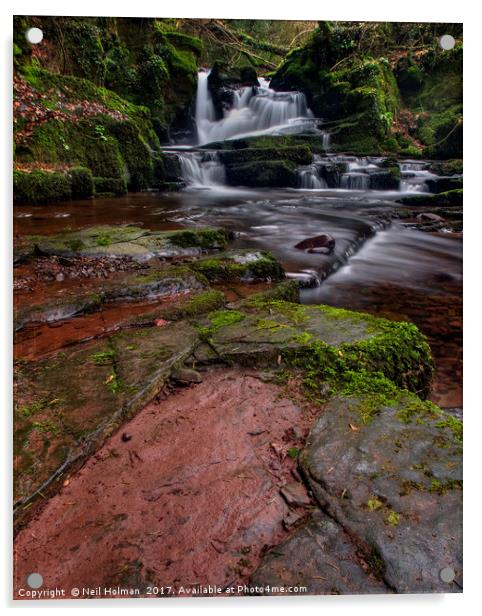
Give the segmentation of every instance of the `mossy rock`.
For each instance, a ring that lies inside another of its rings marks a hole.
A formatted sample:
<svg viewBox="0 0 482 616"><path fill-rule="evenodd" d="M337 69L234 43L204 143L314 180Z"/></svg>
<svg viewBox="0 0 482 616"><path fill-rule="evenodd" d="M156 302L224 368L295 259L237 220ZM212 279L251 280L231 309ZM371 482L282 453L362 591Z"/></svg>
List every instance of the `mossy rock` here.
<svg viewBox="0 0 482 616"><path fill-rule="evenodd" d="M106 177L94 177L93 182L96 195L101 196L108 194L115 196L121 196L127 194L127 186L126 182L124 178Z"/></svg>
<svg viewBox="0 0 482 616"><path fill-rule="evenodd" d="M50 203L68 200L72 197L72 186L70 177L67 174L37 170L30 172L15 170L13 174L13 194L15 203L36 204Z"/></svg>
<svg viewBox="0 0 482 616"><path fill-rule="evenodd" d="M198 272L211 282L234 281L256 282L261 281L275 281L282 280L285 276L283 268L271 253L265 251L247 250L238 250L220 254L220 255L192 262L190 266L193 270Z"/></svg>
<svg viewBox="0 0 482 616"><path fill-rule="evenodd" d="M370 394L367 389L354 386L351 396L337 396L328 403L309 433L306 447L299 457L300 468L318 503L348 534L363 556L372 574L397 593L430 592L460 592L462 576L462 424L458 419L446 413L430 402L423 402L415 396L394 388L376 389ZM448 565L455 571L455 582L443 582L439 572Z"/></svg>
<svg viewBox="0 0 482 616"><path fill-rule="evenodd" d="M432 173L441 176L463 175L463 159L453 159L453 160L441 161L433 161L430 165L429 169Z"/></svg>
<svg viewBox="0 0 482 616"><path fill-rule="evenodd" d="M103 339L84 344L39 361L19 362L14 372L17 386L14 443L15 459L14 484L16 525L23 524L34 512L36 507L49 495L59 490L65 473L74 471L101 446L107 437L114 433L121 423L135 414L160 391L174 367L188 358L197 342L197 331L186 323L174 323L159 327L142 328L119 333Z"/></svg>
<svg viewBox="0 0 482 616"><path fill-rule="evenodd" d="M463 189L458 189L431 195L412 195L403 197L397 201L405 205L424 206L459 206L463 205Z"/></svg>
<svg viewBox="0 0 482 616"><path fill-rule="evenodd" d="M71 190L73 199L80 199L91 198L94 193L94 183L92 173L90 169L83 167L74 167L69 172L71 180Z"/></svg>
<svg viewBox="0 0 482 616"><path fill-rule="evenodd" d="M171 257L183 255L193 255L198 254L203 250L217 250L226 248L230 235L224 230L212 228L203 228L158 232L131 225L123 225L114 226L104 225L72 231L68 231L52 236L25 236L15 249L23 257L37 253L48 255L59 255L70 256L81 255L98 256L107 255L126 256L141 260L149 259L154 256Z"/></svg>
<svg viewBox="0 0 482 616"><path fill-rule="evenodd" d="M311 147L307 144L304 145L290 146L278 148L248 148L228 150L219 152L219 159L224 165L231 166L256 161L264 162L278 160L290 161L299 165L306 165L311 163L313 158Z"/></svg>
<svg viewBox="0 0 482 616"><path fill-rule="evenodd" d="M273 160L267 161L249 162L226 167L226 180L229 185L237 186L258 187L296 187L298 182L298 177L296 171L296 165L292 162L288 160Z"/></svg>
<svg viewBox="0 0 482 616"><path fill-rule="evenodd" d="M423 397L428 395L433 369L430 349L425 338L413 324L394 322L375 318L369 315L325 306L307 306L258 296L247 300L235 308L238 315L237 321L211 330L212 325L207 324L204 334L209 337L211 348L215 348L218 356L235 363L254 364L272 364L280 355L288 368L301 370L305 375L304 382L318 396L326 383L337 389L353 378L353 374L379 373L383 382L412 391Z"/></svg>

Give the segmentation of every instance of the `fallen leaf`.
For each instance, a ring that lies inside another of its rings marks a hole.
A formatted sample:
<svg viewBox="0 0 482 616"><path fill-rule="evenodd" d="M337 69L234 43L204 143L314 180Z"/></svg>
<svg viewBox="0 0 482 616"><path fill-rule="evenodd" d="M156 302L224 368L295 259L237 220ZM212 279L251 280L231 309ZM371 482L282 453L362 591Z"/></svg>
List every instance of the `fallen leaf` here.
<svg viewBox="0 0 482 616"><path fill-rule="evenodd" d="M352 431L359 431L359 428L355 425L350 423L349 426Z"/></svg>

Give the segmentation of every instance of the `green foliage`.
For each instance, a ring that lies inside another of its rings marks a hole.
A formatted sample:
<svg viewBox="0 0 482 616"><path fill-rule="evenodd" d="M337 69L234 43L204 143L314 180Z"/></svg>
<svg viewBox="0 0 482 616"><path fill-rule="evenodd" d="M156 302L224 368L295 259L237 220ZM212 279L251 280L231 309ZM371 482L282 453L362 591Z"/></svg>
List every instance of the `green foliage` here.
<svg viewBox="0 0 482 616"><path fill-rule="evenodd" d="M37 204L68 200L72 197L70 178L66 175L61 173L55 173L37 170L30 173L15 170L13 174L13 191L15 203L28 203Z"/></svg>
<svg viewBox="0 0 482 616"><path fill-rule="evenodd" d="M115 355L115 353L112 349L107 351L99 351L92 355L93 362L97 365L112 365Z"/></svg>
<svg viewBox="0 0 482 616"><path fill-rule="evenodd" d="M126 194L127 188L126 181L122 178L115 178L93 177L95 192L96 195L105 194L112 194L116 196L120 196Z"/></svg>
<svg viewBox="0 0 482 616"><path fill-rule="evenodd" d="M72 199L80 199L92 197L94 192L93 176L90 169L83 167L74 167L69 172L71 183Z"/></svg>

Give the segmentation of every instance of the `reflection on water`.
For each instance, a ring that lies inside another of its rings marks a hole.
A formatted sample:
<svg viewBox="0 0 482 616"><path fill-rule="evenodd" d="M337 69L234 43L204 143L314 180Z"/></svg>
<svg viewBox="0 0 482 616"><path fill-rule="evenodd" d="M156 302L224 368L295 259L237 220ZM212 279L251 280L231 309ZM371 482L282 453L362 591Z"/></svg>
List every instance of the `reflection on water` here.
<svg viewBox="0 0 482 616"><path fill-rule="evenodd" d="M139 224L152 229L171 229L197 225L219 225L236 233L235 246L270 250L279 258L288 272L307 283L325 280L320 286L302 290L302 302L323 303L364 311L394 319L408 319L416 323L429 338L438 367L435 398L443 406L461 406L462 246L460 240L451 236L423 233L394 224L389 226L388 215L400 193L327 190L321 192L293 190L253 190L221 187L215 190L194 190L168 194L146 193L111 199L102 199L47 206L24 206L15 208L14 234L46 234L98 224ZM335 249L332 255L308 254L293 247L301 240L327 232L336 239Z"/></svg>

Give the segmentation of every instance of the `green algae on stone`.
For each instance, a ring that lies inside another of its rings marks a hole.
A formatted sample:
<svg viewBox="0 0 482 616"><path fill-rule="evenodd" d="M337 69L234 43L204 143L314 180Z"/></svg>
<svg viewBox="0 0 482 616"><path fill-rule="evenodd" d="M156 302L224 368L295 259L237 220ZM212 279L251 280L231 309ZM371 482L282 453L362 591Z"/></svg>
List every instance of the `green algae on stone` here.
<svg viewBox="0 0 482 616"><path fill-rule="evenodd" d="M228 233L222 229L200 228L189 230L167 231L153 231L132 225L121 225L115 226L103 225L72 231L67 231L51 236L25 236L16 250L22 254L24 258L28 253L32 254L36 252L47 255L59 255L72 256L77 254L90 256L107 255L131 257L135 259L146 259L156 256L167 257L195 253L206 249L218 250L226 247L228 240Z"/></svg>
<svg viewBox="0 0 482 616"><path fill-rule="evenodd" d="M192 262L190 266L194 270L204 275L210 282L249 281L275 281L284 279L284 271L279 263L270 252L253 250L241 250L231 251L207 258Z"/></svg>

